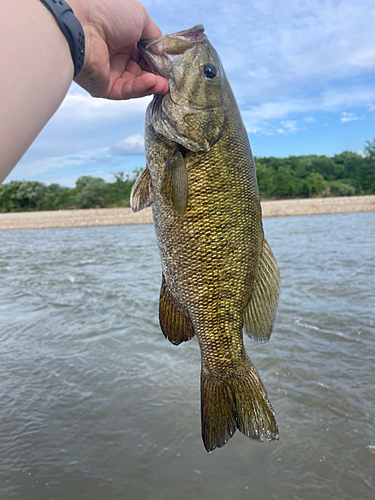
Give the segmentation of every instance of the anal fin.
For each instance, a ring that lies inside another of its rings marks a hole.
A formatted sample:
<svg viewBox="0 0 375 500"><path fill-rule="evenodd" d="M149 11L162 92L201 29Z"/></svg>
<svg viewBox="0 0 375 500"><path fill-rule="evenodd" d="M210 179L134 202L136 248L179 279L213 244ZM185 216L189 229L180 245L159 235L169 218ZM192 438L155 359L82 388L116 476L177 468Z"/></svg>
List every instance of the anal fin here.
<svg viewBox="0 0 375 500"><path fill-rule="evenodd" d="M271 335L280 293L280 278L279 271L276 260L266 240L264 238L263 252L260 262L258 274L255 280L253 293L244 311L244 330L250 338L263 342L268 341Z"/></svg>
<svg viewBox="0 0 375 500"><path fill-rule="evenodd" d="M194 330L191 322L187 315L183 313L175 303L171 295L166 286L164 276L163 277L162 286L161 288L159 306L159 322L164 335L171 343L177 345L192 338L194 335Z"/></svg>
<svg viewBox="0 0 375 500"><path fill-rule="evenodd" d="M130 200L130 204L133 212L137 212L149 206L153 203L154 199L154 195L152 189L151 179L149 170L146 166L140 174L138 178L133 186L131 193Z"/></svg>

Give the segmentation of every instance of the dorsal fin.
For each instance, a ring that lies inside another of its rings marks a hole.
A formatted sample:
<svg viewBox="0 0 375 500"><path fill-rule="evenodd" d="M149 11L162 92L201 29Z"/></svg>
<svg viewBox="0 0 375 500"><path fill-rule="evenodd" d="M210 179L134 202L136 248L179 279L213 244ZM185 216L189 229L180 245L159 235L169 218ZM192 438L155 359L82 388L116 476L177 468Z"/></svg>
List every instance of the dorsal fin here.
<svg viewBox="0 0 375 500"><path fill-rule="evenodd" d="M271 335L272 330L277 308L280 290L280 278L279 271L276 260L266 240L264 238L263 253L260 262L259 271L256 279L254 283L254 291L244 312L244 330L250 338L263 342L268 341Z"/></svg>
<svg viewBox="0 0 375 500"><path fill-rule="evenodd" d="M133 212L137 212L143 209L149 207L153 203L154 199L154 195L152 189L151 179L149 170L148 170L147 165L142 171L139 176L132 188L130 199L130 204Z"/></svg>

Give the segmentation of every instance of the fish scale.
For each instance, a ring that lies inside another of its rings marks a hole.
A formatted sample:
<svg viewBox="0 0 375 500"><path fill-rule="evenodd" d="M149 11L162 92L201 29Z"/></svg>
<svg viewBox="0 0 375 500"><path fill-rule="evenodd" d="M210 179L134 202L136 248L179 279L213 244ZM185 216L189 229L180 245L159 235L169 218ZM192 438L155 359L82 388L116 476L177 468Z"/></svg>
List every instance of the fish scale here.
<svg viewBox="0 0 375 500"><path fill-rule="evenodd" d="M170 92L165 96L155 96L147 111L145 137L147 166L133 188L131 204L135 211L152 204L153 214L163 273L159 314L162 331L171 342L178 344L196 335L200 346L202 363L201 382L202 438L207 451L224 445L237 429L254 439L279 439L273 411L262 383L244 348L243 330L257 340L268 341L271 332L279 294L279 275L276 262L264 237L255 168L248 137L236 102L217 54L207 39L201 25L186 31L162 37L154 41L139 43L140 50L152 69L169 80Z"/></svg>

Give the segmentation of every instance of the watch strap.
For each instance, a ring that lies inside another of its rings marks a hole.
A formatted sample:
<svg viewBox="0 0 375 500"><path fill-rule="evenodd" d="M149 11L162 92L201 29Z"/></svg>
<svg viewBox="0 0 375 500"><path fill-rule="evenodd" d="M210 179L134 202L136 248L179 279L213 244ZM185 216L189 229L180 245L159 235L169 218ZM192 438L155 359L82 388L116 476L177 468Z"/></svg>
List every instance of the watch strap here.
<svg viewBox="0 0 375 500"><path fill-rule="evenodd" d="M83 66L85 57L85 42L84 31L81 24L75 15L72 9L65 0L40 0L45 7L51 12L68 42L74 66L74 78L78 75Z"/></svg>

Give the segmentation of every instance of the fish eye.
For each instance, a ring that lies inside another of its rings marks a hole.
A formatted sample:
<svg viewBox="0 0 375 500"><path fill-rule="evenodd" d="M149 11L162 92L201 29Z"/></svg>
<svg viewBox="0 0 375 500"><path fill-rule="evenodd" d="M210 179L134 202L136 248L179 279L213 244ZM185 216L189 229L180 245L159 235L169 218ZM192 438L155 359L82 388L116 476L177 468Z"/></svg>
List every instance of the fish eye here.
<svg viewBox="0 0 375 500"><path fill-rule="evenodd" d="M218 75L218 71L217 67L211 64L208 64L204 66L203 70L205 77L211 79L215 78Z"/></svg>

